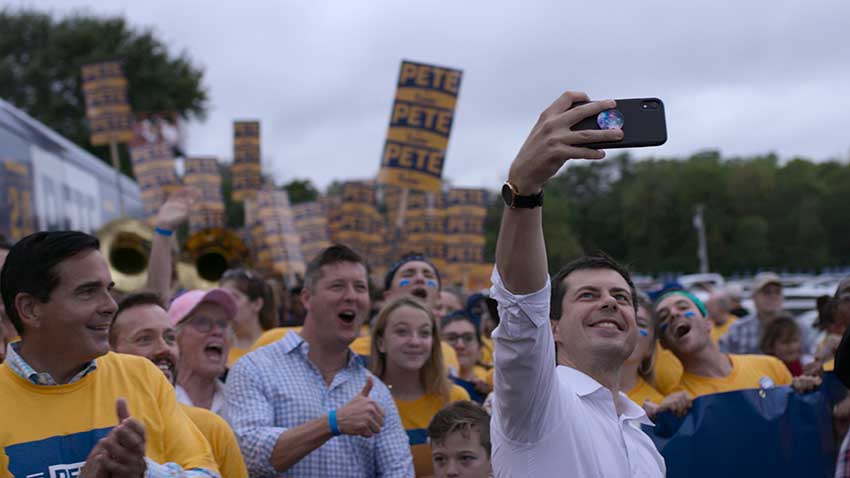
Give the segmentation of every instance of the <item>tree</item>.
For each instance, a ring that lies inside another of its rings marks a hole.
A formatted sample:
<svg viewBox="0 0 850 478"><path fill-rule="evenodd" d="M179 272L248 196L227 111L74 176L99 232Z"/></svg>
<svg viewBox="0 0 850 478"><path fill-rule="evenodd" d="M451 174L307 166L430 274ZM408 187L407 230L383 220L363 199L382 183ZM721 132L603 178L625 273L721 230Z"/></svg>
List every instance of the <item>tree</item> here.
<svg viewBox="0 0 850 478"><path fill-rule="evenodd" d="M278 189L284 190L288 193L290 204L294 205L296 204L318 200L319 192L309 179L295 179L283 185Z"/></svg>
<svg viewBox="0 0 850 478"><path fill-rule="evenodd" d="M0 95L35 118L110 164L108 146L93 147L89 143L89 131L85 121L85 106L82 88L81 65L100 61L120 60L127 78L129 101L134 112L177 113L183 120L192 117L203 118L206 112L208 95L202 84L203 70L193 64L184 52L176 56L170 55L165 44L156 37L151 29L138 30L129 26L122 17L103 17L80 13L56 20L51 14L30 10L14 10L7 8L0 12ZM122 170L131 171L125 146L122 150Z"/></svg>

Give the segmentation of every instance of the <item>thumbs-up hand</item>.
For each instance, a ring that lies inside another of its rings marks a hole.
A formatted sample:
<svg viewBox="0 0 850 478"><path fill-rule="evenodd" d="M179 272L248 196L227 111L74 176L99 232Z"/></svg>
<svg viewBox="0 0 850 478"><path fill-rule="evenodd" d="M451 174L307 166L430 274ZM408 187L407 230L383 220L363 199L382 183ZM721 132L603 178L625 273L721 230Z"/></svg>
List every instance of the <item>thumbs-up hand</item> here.
<svg viewBox="0 0 850 478"><path fill-rule="evenodd" d="M357 395L343 407L337 411L337 419L338 427L341 433L349 435L356 435L366 437L371 437L380 432L383 425L385 412L369 395L373 387L373 380L371 375L358 395Z"/></svg>
<svg viewBox="0 0 850 478"><path fill-rule="evenodd" d="M141 422L131 417L126 400L120 397L116 403L116 412L119 423L107 436L101 439L91 451L81 476L85 478L143 478L146 470L146 464L144 460L145 448L145 429Z"/></svg>

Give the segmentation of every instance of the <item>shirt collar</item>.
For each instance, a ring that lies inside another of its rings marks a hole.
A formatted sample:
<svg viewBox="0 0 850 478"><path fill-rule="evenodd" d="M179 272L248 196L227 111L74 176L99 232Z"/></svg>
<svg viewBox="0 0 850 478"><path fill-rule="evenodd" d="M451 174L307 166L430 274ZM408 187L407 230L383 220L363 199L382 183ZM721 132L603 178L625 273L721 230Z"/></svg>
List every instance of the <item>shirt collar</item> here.
<svg viewBox="0 0 850 478"><path fill-rule="evenodd" d="M582 398L592 395L603 390L610 397L610 391L597 381L590 376L576 369L566 366L558 366L569 382L570 386L576 395ZM627 420L635 420L642 424L653 425L652 421L648 418L644 409L632 401L624 393L619 392L620 403L623 407L622 419Z"/></svg>
<svg viewBox="0 0 850 478"><path fill-rule="evenodd" d="M288 354L298 350L306 360L308 360L309 344L301 335L294 331L289 331L282 340L283 353ZM363 361L359 358L360 356L351 351L349 347L348 354L347 368L357 365L363 365Z"/></svg>
<svg viewBox="0 0 850 478"><path fill-rule="evenodd" d="M5 364L14 372L23 378L36 385L45 386L54 386L59 385L49 373L45 372L38 372L27 363L19 353L21 342L17 342L10 344L7 350L7 355ZM97 364L94 359L86 364L82 370L73 377L68 383L69 384L77 382L92 372L96 370Z"/></svg>

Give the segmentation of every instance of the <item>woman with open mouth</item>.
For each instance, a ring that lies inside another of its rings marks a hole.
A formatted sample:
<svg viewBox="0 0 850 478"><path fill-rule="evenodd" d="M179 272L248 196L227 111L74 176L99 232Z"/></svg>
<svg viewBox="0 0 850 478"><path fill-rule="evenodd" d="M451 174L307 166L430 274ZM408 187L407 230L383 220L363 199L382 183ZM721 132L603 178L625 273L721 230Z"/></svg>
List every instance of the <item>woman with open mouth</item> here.
<svg viewBox="0 0 850 478"><path fill-rule="evenodd" d="M224 386L220 379L227 367L228 352L233 340L232 322L237 312L237 305L231 293L227 289L217 288L209 291L193 290L185 293L174 300L168 311L169 318L177 330L177 340L180 351L180 356L177 369L177 384L175 390L178 401L187 405L205 408L220 414L224 406Z"/></svg>

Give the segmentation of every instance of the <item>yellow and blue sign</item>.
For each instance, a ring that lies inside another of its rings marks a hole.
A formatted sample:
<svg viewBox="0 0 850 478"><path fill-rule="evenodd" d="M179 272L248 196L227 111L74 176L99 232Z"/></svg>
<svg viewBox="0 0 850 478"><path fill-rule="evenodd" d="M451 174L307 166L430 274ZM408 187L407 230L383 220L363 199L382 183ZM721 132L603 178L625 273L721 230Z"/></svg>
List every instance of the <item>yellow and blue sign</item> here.
<svg viewBox="0 0 850 478"><path fill-rule="evenodd" d="M2 163L2 170L0 170L0 206L7 214L0 214L0 233L9 241L14 242L36 231L35 216L32 186L32 177L29 164L20 162L10 159L4 159Z"/></svg>
<svg viewBox="0 0 850 478"><path fill-rule="evenodd" d="M136 137L129 149L134 172L139 186L146 217L155 215L168 196L169 192L179 187L179 181L176 173L174 160L171 148L168 144L162 141L151 143L146 142Z"/></svg>
<svg viewBox="0 0 850 478"><path fill-rule="evenodd" d="M225 227L224 204L221 191L221 178L216 157L194 157L185 159L184 166L184 183L196 189L200 194L190 214L189 221L190 233L195 233L207 229Z"/></svg>
<svg viewBox="0 0 850 478"><path fill-rule="evenodd" d="M127 82L124 76L119 62L104 62L86 65L82 67L83 90L86 106L86 113L90 130L90 140L93 145L103 145L115 142L129 142L133 136L131 113L127 95Z"/></svg>
<svg viewBox="0 0 850 478"><path fill-rule="evenodd" d="M232 169L233 174L231 198L235 201L243 201L247 198L252 198L262 186L262 181L260 155L260 121L234 121L234 161Z"/></svg>
<svg viewBox="0 0 850 478"><path fill-rule="evenodd" d="M383 152L378 182L421 191L439 191L444 163L462 76L460 70L402 60L387 138Z"/></svg>

